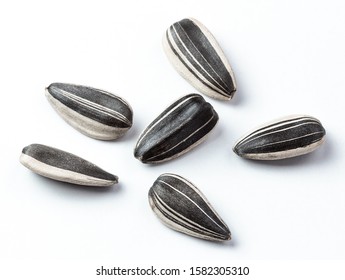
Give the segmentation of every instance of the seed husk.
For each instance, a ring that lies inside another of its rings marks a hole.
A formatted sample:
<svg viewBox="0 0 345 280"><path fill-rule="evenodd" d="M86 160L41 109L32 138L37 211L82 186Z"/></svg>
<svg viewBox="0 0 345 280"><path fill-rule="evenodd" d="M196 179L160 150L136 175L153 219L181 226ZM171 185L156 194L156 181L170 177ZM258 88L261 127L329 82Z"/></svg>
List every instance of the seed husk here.
<svg viewBox="0 0 345 280"><path fill-rule="evenodd" d="M52 83L46 90L46 96L51 105L62 118L69 124L80 132L92 138L103 140L113 140L122 136L131 128L133 115L131 107L123 98L102 90L84 86L62 83Z"/></svg>
<svg viewBox="0 0 345 280"><path fill-rule="evenodd" d="M230 65L224 53L212 34L207 29L204 25L195 19L191 18L185 18L171 25L167 30L163 39L163 47L166 54L171 63L180 75L188 81L193 86L202 93L216 99L224 100L228 100L232 98L236 90L236 84L234 75Z"/></svg>
<svg viewBox="0 0 345 280"><path fill-rule="evenodd" d="M305 115L292 115L275 120L257 128L248 133L234 144L233 150L236 154L244 158L258 160L276 160L289 158L309 153L315 150L324 142L326 132L320 121L313 117Z"/></svg>
<svg viewBox="0 0 345 280"><path fill-rule="evenodd" d="M56 180L80 185L106 187L118 183L118 177L105 171L94 164L73 154L48 146L40 144L32 144L23 148L20 158L20 162L26 167L32 171L42 176Z"/></svg>
<svg viewBox="0 0 345 280"><path fill-rule="evenodd" d="M148 195L149 199L149 203L153 211L164 224L172 229L198 238L215 241L223 241L231 239L231 235L230 230L213 208L206 198L195 185L184 178L178 175L170 173L166 173L159 176L150 189Z"/></svg>
<svg viewBox="0 0 345 280"><path fill-rule="evenodd" d="M157 163L166 161L177 157L187 152L194 147L202 142L214 127L218 121L218 115L211 105L199 94L189 94L179 99L171 105L158 116L143 132L140 136L135 146L134 153L135 157L144 163Z"/></svg>

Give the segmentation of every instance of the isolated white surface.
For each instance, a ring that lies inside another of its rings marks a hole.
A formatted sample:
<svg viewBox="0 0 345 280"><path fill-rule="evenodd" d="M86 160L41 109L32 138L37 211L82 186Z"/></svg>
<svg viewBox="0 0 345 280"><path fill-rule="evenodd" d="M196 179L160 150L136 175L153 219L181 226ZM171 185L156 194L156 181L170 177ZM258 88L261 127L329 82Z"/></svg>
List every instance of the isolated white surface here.
<svg viewBox="0 0 345 280"><path fill-rule="evenodd" d="M345 33L345 2L341 0L319 1L227 1L73 1L9 1L0 3L0 23L1 29L0 62L2 107L0 111L2 131L0 204L0 259L82 259L161 260L320 259L345 259L345 162L344 155ZM236 76L238 90L233 100L225 102L204 98L212 103L221 120L206 142L181 158L155 166L144 165L133 157L133 149L140 133L158 114L179 97L196 91L174 71L162 49L161 39L168 25L185 17L193 17L205 24L219 42L228 58ZM125 137L111 142L99 141L86 137L68 125L57 115L44 96L44 89L52 82L76 83L107 90L125 98L133 107L135 124ZM173 231L159 222L149 207L147 193L155 179L163 172L177 173L192 181L203 192L232 231L233 241L224 244L203 241ZM320 119L327 131L326 141L321 148L307 156L276 162L257 162L241 159L232 152L232 145L251 128L278 117L295 113L308 114ZM120 185L106 190L75 186L46 179L31 172L18 162L22 148L32 143L43 143L74 153L119 176Z"/></svg>

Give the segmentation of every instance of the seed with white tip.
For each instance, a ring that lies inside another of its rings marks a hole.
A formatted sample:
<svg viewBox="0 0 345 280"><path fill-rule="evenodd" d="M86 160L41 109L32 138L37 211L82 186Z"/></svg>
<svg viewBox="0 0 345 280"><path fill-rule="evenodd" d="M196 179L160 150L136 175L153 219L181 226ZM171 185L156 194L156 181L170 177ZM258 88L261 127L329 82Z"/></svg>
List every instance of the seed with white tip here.
<svg viewBox="0 0 345 280"><path fill-rule="evenodd" d="M186 18L171 25L163 38L163 47L168 58L179 74L184 78L192 85L202 93L214 98L223 100L227 100L232 98L236 90L236 84L233 72L228 61L219 45L213 36L201 22L191 18Z"/></svg>
<svg viewBox="0 0 345 280"><path fill-rule="evenodd" d="M189 94L176 101L165 110L145 129L138 139L134 152L135 157L144 163L154 163L163 162L177 157L185 153L203 141L217 123L218 119L218 115L211 105L199 94Z"/></svg>
<svg viewBox="0 0 345 280"><path fill-rule="evenodd" d="M23 149L20 158L20 162L26 167L39 175L60 181L87 186L110 186L118 182L118 177L105 171L92 163L70 153L51 147L39 144L31 144Z"/></svg>
<svg viewBox="0 0 345 280"><path fill-rule="evenodd" d="M113 140L122 136L131 128L133 115L131 107L124 99L105 91L89 87L77 85L61 83L52 83L46 90L46 95L49 102L59 115L70 125L82 133L93 138L103 140Z"/></svg>
<svg viewBox="0 0 345 280"><path fill-rule="evenodd" d="M294 115L278 119L253 130L240 139L233 147L233 151L238 155L245 158L257 160L276 160L293 157L312 152L324 142L326 132L320 121L313 117L304 115Z"/></svg>
<svg viewBox="0 0 345 280"><path fill-rule="evenodd" d="M197 187L190 182L179 175L166 173L159 176L149 191L149 202L152 209L159 219L167 226L177 231L196 237L203 239L215 241L223 241L231 239L231 234L227 226L210 204L206 198Z"/></svg>

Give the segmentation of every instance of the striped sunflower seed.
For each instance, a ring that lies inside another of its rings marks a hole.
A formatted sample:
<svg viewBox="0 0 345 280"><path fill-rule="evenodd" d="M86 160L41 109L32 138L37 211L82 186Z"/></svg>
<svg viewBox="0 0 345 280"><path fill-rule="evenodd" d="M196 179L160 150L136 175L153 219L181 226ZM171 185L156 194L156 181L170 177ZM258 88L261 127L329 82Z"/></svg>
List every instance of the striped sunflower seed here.
<svg viewBox="0 0 345 280"><path fill-rule="evenodd" d="M177 157L185 153L203 141L208 134L214 127L218 120L218 115L211 105L199 94L190 94L181 98L172 104L155 119L143 132L140 136L136 144L134 151L134 156L144 163L156 163L166 161Z"/></svg>
<svg viewBox="0 0 345 280"><path fill-rule="evenodd" d="M67 152L51 147L39 144L31 144L23 149L20 157L20 161L25 167L42 176L56 180L80 185L91 186L110 186L118 182L118 177L107 172L95 165L77 156Z"/></svg>
<svg viewBox="0 0 345 280"><path fill-rule="evenodd" d="M186 18L171 25L167 30L163 40L163 47L168 58L179 74L198 90L202 93L211 97L222 100L227 100L232 98L236 90L236 84L233 72L229 63L225 55L216 40L203 24L196 20L191 18Z"/></svg>
<svg viewBox="0 0 345 280"><path fill-rule="evenodd" d="M205 196L201 193L199 189L190 182L182 177L175 174L163 174L159 176L150 189L148 194L150 206L159 219L167 226L177 231L196 237L208 240L218 241L231 240L231 235L229 229L207 200Z"/></svg>
<svg viewBox="0 0 345 280"><path fill-rule="evenodd" d="M304 115L293 115L273 121L254 130L244 136L234 145L233 150L239 156L250 159L259 160L276 160L298 156L311 152L321 145L324 141L326 132L319 120L313 117Z"/></svg>
<svg viewBox="0 0 345 280"><path fill-rule="evenodd" d="M123 99L108 92L101 90L89 87L77 85L60 83L52 83L46 90L46 96L52 106L61 117L70 125L82 133L93 138L103 140L113 140L118 138L125 134L131 127L133 114L130 105Z"/></svg>

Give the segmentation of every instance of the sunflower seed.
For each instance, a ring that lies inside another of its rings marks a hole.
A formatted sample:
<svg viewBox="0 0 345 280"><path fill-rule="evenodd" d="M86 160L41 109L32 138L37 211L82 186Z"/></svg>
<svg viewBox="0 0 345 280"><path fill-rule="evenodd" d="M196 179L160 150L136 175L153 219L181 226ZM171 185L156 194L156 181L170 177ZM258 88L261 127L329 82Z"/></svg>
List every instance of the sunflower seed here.
<svg viewBox="0 0 345 280"><path fill-rule="evenodd" d="M155 119L143 132L138 139L134 152L135 157L144 163L156 163L166 161L177 157L185 153L203 141L208 134L214 127L218 120L218 115L210 104L206 102L202 96L198 94L190 94L181 98L172 104Z"/></svg>
<svg viewBox="0 0 345 280"><path fill-rule="evenodd" d="M167 30L163 40L163 47L168 58L179 74L188 81L192 85L202 93L214 98L223 100L227 100L232 98L236 90L236 85L234 75L229 63L220 47L215 39L205 26L195 19L187 18L172 24Z"/></svg>
<svg viewBox="0 0 345 280"><path fill-rule="evenodd" d="M95 165L77 156L67 152L51 147L39 144L31 144L23 149L20 158L20 162L26 167L39 175L60 181L87 186L110 186L118 182L118 177L107 172Z"/></svg>
<svg viewBox="0 0 345 280"><path fill-rule="evenodd" d="M305 154L311 152L321 145L324 141L324 137L326 133L320 121L313 117L304 115L293 115L276 120L260 127L247 134L236 143L233 149L234 152L238 155L245 158L259 160L275 160L293 157Z"/></svg>
<svg viewBox="0 0 345 280"><path fill-rule="evenodd" d="M151 207L154 212L162 221L167 226L177 231L196 237L209 240L218 241L231 240L231 234L227 226L215 211L205 197L196 186L182 177L175 174L170 174L166 173L159 176L149 191L149 202Z"/></svg>
<svg viewBox="0 0 345 280"><path fill-rule="evenodd" d="M73 127L82 133L93 138L103 140L113 140L122 136L132 125L132 118L133 114L130 105L123 99L108 92L84 86L59 83L52 83L46 90L46 95L51 105L64 120Z"/></svg>

